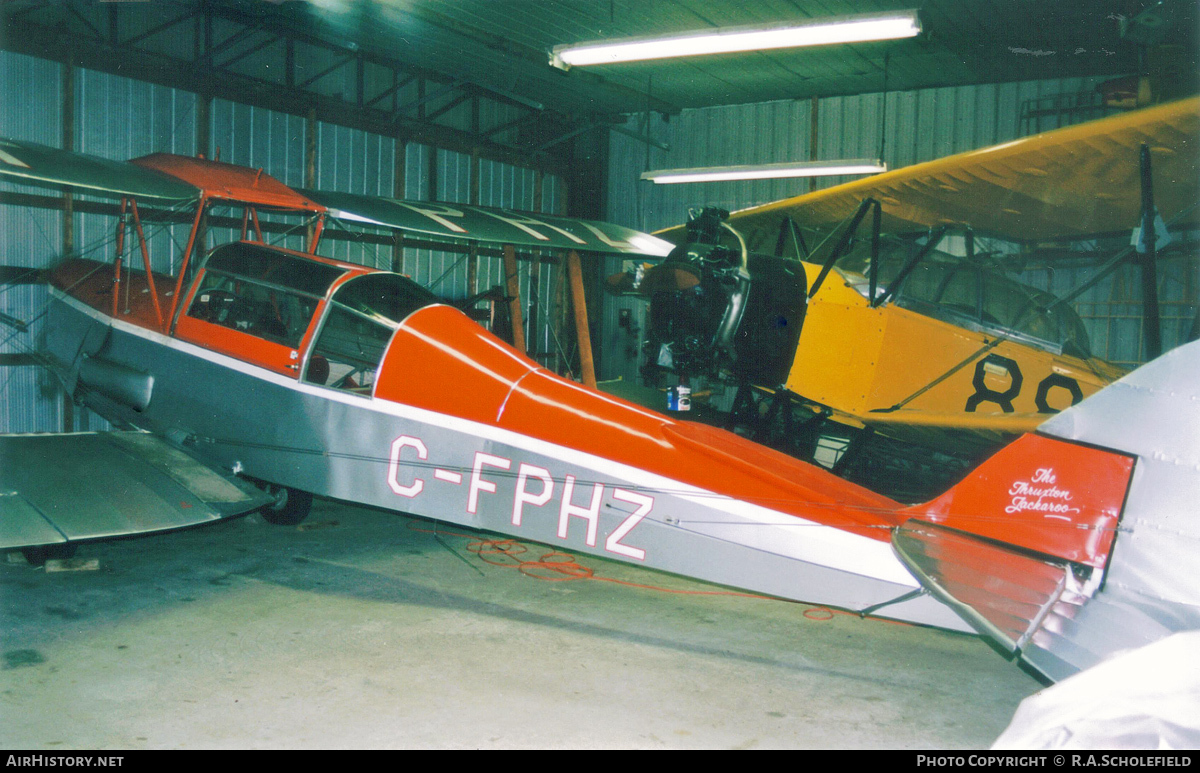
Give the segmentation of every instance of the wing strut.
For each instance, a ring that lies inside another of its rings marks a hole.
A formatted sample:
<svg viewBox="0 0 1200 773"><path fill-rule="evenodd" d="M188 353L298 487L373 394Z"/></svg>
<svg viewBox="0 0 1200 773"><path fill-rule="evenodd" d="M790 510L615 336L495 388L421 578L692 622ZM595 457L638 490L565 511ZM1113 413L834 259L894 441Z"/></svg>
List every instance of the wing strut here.
<svg viewBox="0 0 1200 773"><path fill-rule="evenodd" d="M866 214L868 209L873 206L878 207L879 203L875 199L867 198L862 201L825 261L821 271L809 290L808 297L813 298L822 285L837 259L839 258L849 245L853 236ZM818 246L818 251L822 248Z"/></svg>
<svg viewBox="0 0 1200 773"><path fill-rule="evenodd" d="M203 220L203 216L208 203L207 196L201 196L198 203L192 227L189 233L189 238L182 256L173 296L171 308L168 317L168 325L173 326L175 322L184 280ZM169 327L165 332L169 334Z"/></svg>
<svg viewBox="0 0 1200 773"><path fill-rule="evenodd" d="M503 249L503 259L508 300L510 312L513 342L514 347L522 354L526 354L526 341L517 261L514 244L504 244Z"/></svg>
<svg viewBox="0 0 1200 773"><path fill-rule="evenodd" d="M929 254L943 239L949 227L944 225L935 229L930 235L926 243L912 256L878 299L874 298L874 283L872 287L872 297L870 303L872 307L881 305L894 295L899 289L902 283L921 260Z"/></svg>
<svg viewBox="0 0 1200 773"><path fill-rule="evenodd" d="M794 220L789 216L785 216L780 224L775 247L775 257L784 257L785 238L790 234L792 243L794 247L797 259L802 260L809 256L809 251L803 236L797 228Z"/></svg>
<svg viewBox="0 0 1200 773"><path fill-rule="evenodd" d="M571 249L568 254L568 269L579 350L582 380L585 386L596 389L597 385L592 350L580 259L579 253Z"/></svg>

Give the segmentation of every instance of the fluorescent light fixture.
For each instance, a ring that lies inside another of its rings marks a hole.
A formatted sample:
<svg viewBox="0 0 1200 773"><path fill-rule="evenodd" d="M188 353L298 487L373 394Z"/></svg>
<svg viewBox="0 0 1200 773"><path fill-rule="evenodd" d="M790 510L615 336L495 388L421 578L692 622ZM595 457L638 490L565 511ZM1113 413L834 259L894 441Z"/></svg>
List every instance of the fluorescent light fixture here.
<svg viewBox="0 0 1200 773"><path fill-rule="evenodd" d="M562 69L572 66L599 65L630 61L746 51L909 38L921 33L921 24L916 9L890 13L833 17L801 23L788 23L712 29L665 36L628 38L554 46L549 63Z"/></svg>
<svg viewBox="0 0 1200 773"><path fill-rule="evenodd" d="M887 166L878 159L850 159L842 160L774 163L769 164L658 170L641 173L641 179L661 184L784 178L863 174L872 174L887 171Z"/></svg>

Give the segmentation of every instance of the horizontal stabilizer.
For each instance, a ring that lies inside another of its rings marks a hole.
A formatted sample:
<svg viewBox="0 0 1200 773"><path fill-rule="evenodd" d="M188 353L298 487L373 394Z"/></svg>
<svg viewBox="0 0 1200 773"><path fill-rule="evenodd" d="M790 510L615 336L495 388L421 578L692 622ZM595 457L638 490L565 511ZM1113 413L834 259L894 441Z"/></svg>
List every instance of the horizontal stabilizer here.
<svg viewBox="0 0 1200 773"><path fill-rule="evenodd" d="M135 432L47 435L16 435L0 437L0 550L177 529L245 513L266 504L271 498L249 484L210 468L178 448L153 435Z"/></svg>

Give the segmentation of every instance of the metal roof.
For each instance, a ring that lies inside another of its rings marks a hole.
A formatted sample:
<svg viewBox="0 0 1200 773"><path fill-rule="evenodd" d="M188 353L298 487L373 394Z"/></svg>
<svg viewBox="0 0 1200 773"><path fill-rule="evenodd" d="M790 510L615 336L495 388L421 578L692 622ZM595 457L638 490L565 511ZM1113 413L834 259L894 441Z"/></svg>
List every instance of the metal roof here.
<svg viewBox="0 0 1200 773"><path fill-rule="evenodd" d="M499 161L571 174L580 158L568 140L612 125L620 132L626 115L650 111L669 116L689 108L1066 78L1106 78L1148 72L1155 76L1156 99L1173 99L1199 91L1197 0L646 0L165 0L153 3L9 0L0 5L0 45L7 50L274 110ZM925 32L913 39L558 69L548 63L554 45L910 9L917 7Z"/></svg>
<svg viewBox="0 0 1200 773"><path fill-rule="evenodd" d="M302 10L307 19L358 40L361 45L387 47L394 57L569 111L628 113L651 107L663 110L882 91L886 58L887 89L898 90L1090 75L1125 74L1137 71L1137 45L1121 37L1121 21L1132 5L1124 0L845 0L733 0L405 0L401 2L315 3ZM918 8L926 32L917 39L577 68L565 73L547 67L547 51L557 44L903 9ZM1194 0L1168 0L1173 26L1180 30L1180 43L1195 50Z"/></svg>
<svg viewBox="0 0 1200 773"><path fill-rule="evenodd" d="M1197 71L1196 0L727 0L215 0L177 0L155 3L88 3L77 0L48 4L31 0L14 0L5 10L10 32L47 28L65 35L108 40L111 46L135 44L167 57L203 50L199 64L236 60L240 70L283 66L269 56L273 40L286 33L299 42L291 55L303 60L312 46L334 47L294 76L307 85L338 69L338 56L383 57L458 88L469 87L574 115L617 115L651 109L669 113L684 108L875 92L897 90L1069 77L1132 74L1139 70L1138 44L1120 33L1124 20L1146 9L1152 23L1135 27L1182 50L1175 68L1184 77ZM549 50L559 44L909 9L918 9L925 33L909 40L769 51L558 70L549 65Z"/></svg>

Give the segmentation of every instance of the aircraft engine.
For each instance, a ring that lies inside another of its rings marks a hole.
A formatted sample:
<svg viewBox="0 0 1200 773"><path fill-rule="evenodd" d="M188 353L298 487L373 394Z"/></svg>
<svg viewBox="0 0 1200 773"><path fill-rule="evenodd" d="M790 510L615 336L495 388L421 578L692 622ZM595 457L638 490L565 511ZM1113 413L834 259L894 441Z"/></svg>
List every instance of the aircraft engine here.
<svg viewBox="0 0 1200 773"><path fill-rule="evenodd" d="M747 252L740 236L724 222L729 213L709 207L693 217L688 226L688 242L675 248L663 263L645 270L637 290L650 300L644 375L650 384L664 371L687 377L701 376L772 386L783 384L791 368L806 310L807 279L800 262ZM728 246L731 233L737 246Z"/></svg>

